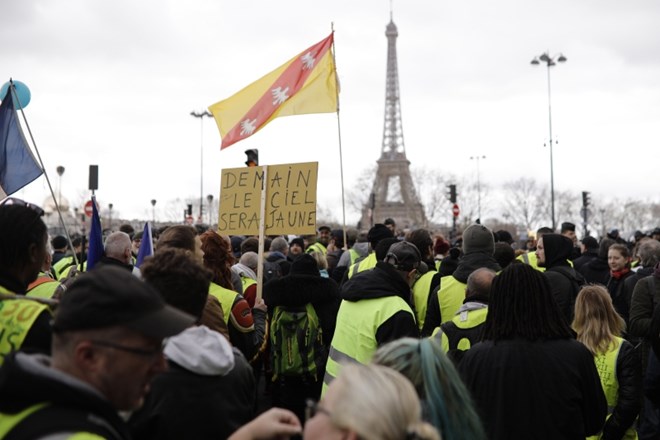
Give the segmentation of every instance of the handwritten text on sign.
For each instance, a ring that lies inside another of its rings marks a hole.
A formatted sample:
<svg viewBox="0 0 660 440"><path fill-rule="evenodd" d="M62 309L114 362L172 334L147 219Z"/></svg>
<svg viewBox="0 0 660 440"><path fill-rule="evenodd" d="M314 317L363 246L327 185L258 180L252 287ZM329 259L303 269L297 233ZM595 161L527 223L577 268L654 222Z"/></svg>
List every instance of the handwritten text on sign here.
<svg viewBox="0 0 660 440"><path fill-rule="evenodd" d="M268 166L266 176L265 235L291 234L314 234L316 230L316 192L318 169L318 162L311 162ZM261 203L261 191L264 178L262 167L222 169L218 228L220 233L235 235L258 235Z"/></svg>

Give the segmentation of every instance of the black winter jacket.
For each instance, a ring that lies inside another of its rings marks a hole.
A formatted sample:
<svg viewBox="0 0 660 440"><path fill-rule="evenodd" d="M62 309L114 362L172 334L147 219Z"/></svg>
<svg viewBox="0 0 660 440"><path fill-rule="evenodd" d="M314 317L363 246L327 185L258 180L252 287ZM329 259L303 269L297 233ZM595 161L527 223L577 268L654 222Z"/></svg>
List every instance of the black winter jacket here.
<svg viewBox="0 0 660 440"><path fill-rule="evenodd" d="M69 375L51 368L49 358L43 355L27 355L23 353L15 353L6 358L0 373L0 413L15 414L34 405L48 401L50 405L31 414L14 427L4 439L8 440L41 438L51 435L81 432L93 433L109 440L131 439L127 427L111 404L87 384Z"/></svg>
<svg viewBox="0 0 660 440"><path fill-rule="evenodd" d="M547 269L543 274L549 280L551 291L568 325L572 322L574 302L580 287L584 283L584 279L570 266L567 260L572 252L573 246L572 241L566 237L558 234L545 234L543 237L543 244L545 256L545 261L542 266Z"/></svg>
<svg viewBox="0 0 660 440"><path fill-rule="evenodd" d="M587 283L592 284L596 283L605 286L609 278L610 269L606 257L605 259L598 257L587 263L581 267L580 272L584 277Z"/></svg>

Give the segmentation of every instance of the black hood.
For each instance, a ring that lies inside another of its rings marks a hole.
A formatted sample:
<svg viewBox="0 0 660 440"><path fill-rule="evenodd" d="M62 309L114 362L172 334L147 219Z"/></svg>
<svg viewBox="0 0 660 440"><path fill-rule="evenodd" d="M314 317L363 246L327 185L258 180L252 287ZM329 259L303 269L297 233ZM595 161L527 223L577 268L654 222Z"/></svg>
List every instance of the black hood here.
<svg viewBox="0 0 660 440"><path fill-rule="evenodd" d="M497 272L501 271L502 269L493 256L482 253L473 253L465 255L460 258L458 266L452 275L459 281L465 284L469 275L476 270L480 268L487 268Z"/></svg>
<svg viewBox="0 0 660 440"><path fill-rule="evenodd" d="M392 296L399 296L410 304L411 291L410 287L400 274L394 267L387 263L381 262L377 262L375 269L368 271L364 271L355 275L343 285L340 292L342 299L349 301L354 302L364 299L371 299Z"/></svg>
<svg viewBox="0 0 660 440"><path fill-rule="evenodd" d="M319 275L307 275L297 274L295 275L290 275L270 281L264 285L263 298L268 307L283 306L300 306L310 303L314 305L330 302L338 302L340 299L338 284L333 280L329 278L324 278Z"/></svg>
<svg viewBox="0 0 660 440"><path fill-rule="evenodd" d="M572 253L573 249L573 243L571 239L565 236L558 234L544 234L542 238L545 255L545 262L543 267L549 268L557 266L569 266L568 260Z"/></svg>

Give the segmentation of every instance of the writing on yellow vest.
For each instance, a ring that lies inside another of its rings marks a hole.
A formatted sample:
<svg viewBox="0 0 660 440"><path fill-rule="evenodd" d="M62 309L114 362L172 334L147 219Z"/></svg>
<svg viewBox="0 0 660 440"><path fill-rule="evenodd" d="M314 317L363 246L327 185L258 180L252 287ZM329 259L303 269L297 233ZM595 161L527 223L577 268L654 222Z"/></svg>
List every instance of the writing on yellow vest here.
<svg viewBox="0 0 660 440"><path fill-rule="evenodd" d="M0 366L4 362L4 358L11 352L19 349L33 324L41 313L46 310L50 311L48 306L34 300L21 297L15 297L13 298L4 298L0 300ZM0 289L0 293L11 294L5 289Z"/></svg>

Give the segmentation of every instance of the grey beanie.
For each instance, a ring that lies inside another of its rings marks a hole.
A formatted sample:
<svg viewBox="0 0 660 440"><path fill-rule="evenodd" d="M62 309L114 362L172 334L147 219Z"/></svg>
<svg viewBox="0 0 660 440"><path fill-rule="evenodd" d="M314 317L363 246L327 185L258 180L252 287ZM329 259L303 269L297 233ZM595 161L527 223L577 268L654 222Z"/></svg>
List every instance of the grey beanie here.
<svg viewBox="0 0 660 440"><path fill-rule="evenodd" d="M463 252L465 255L473 253L484 253L490 255L494 255L494 237L491 231L483 225L477 224L473 224L464 231L462 236L463 240Z"/></svg>

